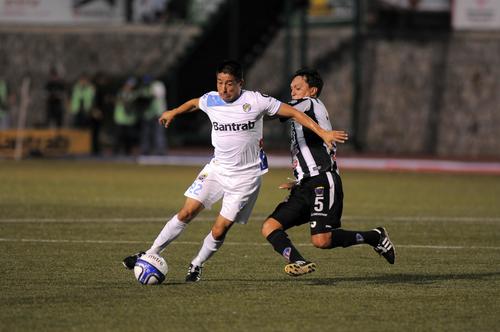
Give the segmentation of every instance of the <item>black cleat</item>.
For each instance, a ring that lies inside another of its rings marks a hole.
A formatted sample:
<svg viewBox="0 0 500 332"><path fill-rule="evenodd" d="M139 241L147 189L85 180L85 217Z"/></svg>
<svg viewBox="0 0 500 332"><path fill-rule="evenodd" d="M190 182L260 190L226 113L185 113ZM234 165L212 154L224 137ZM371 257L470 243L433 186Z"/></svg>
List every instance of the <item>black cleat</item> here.
<svg viewBox="0 0 500 332"><path fill-rule="evenodd" d="M291 276L296 277L306 274L314 272L316 269L316 264L312 262L306 261L298 261L287 264L284 269L285 273L286 273Z"/></svg>
<svg viewBox="0 0 500 332"><path fill-rule="evenodd" d="M202 271L202 267L200 266L195 266L191 264L189 265L187 276L186 274L185 281L188 282L198 282L201 278Z"/></svg>
<svg viewBox="0 0 500 332"><path fill-rule="evenodd" d="M394 264L395 260L395 248L388 235L388 232L382 227L377 227L377 228L373 230L377 232L380 234L380 239L378 245L374 247L374 249L377 253L385 258L390 264Z"/></svg>
<svg viewBox="0 0 500 332"><path fill-rule="evenodd" d="M125 267L126 268L130 270L133 270L136 263L139 257L143 256L146 253L144 252L140 252L133 255L126 257L122 262L122 263Z"/></svg>

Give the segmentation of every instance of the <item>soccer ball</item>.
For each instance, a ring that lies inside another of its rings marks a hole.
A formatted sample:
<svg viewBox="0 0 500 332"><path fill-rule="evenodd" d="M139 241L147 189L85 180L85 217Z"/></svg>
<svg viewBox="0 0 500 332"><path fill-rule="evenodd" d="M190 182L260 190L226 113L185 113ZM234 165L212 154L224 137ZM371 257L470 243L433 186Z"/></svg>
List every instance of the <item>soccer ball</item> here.
<svg viewBox="0 0 500 332"><path fill-rule="evenodd" d="M154 254L145 254L137 260L134 269L134 273L136 278L141 284L146 285L154 285L161 284L165 279L168 271L168 267L166 261L161 256Z"/></svg>

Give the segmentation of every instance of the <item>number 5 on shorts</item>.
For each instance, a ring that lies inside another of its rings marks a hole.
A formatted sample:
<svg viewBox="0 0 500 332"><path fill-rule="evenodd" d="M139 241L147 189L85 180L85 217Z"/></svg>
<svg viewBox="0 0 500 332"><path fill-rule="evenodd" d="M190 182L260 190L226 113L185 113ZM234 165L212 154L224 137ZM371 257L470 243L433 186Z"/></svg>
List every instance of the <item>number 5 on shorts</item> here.
<svg viewBox="0 0 500 332"><path fill-rule="evenodd" d="M320 212L323 211L324 206L323 202L324 196L316 196L315 199L314 205L314 209L316 212Z"/></svg>

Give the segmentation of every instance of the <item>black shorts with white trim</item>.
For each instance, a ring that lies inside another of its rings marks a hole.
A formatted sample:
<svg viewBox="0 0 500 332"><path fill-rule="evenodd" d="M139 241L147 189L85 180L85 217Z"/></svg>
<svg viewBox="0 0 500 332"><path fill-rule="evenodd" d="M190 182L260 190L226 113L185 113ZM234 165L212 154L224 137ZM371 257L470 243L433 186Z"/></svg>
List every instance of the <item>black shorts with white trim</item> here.
<svg viewBox="0 0 500 332"><path fill-rule="evenodd" d="M291 191L287 199L278 205L269 217L276 219L279 223L283 225L284 230L307 223L310 224L311 235L330 232L333 229L341 227L341 220L343 205L343 192L341 179L337 172L327 171L313 177L303 179L300 184L295 186Z"/></svg>

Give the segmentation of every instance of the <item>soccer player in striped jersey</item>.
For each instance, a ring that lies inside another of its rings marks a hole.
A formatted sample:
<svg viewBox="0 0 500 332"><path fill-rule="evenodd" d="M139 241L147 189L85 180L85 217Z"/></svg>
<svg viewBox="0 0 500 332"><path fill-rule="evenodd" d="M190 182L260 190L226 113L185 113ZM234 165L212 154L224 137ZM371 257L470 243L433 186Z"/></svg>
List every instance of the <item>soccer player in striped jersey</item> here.
<svg viewBox="0 0 500 332"><path fill-rule="evenodd" d="M285 273L291 276L297 276L316 271L316 264L304 258L289 239L286 230L309 222L312 243L316 248L329 249L364 244L370 245L392 265L395 260L395 250L386 230L382 226L369 231L353 231L340 228L343 203L343 195L342 184L336 161L336 144L329 147L308 129L291 119L291 153L295 181L281 185L280 188L292 190L289 195L264 222L262 228L262 234L270 243L276 252L286 259ZM292 106L310 117L326 130L332 129L327 110L322 102L318 99L324 83L317 71L308 69L301 69L294 74L291 83Z"/></svg>
<svg viewBox="0 0 500 332"><path fill-rule="evenodd" d="M242 89L243 81L243 72L240 64L234 61L226 61L219 65L216 72L217 90L207 93L201 97L190 100L175 109L164 112L159 120L165 127L169 126L176 116L185 113L201 110L207 114L212 124L211 138L214 149L214 157L202 170L184 194L187 197L183 207L168 221L146 253L159 254L182 233L189 222L205 208L210 209L213 204L222 199L222 208L196 257L192 260L185 278L186 282L196 282L200 280L203 265L222 245L227 233L234 223L246 224L257 199L261 182L261 175L267 171L267 164L262 147L263 121L264 115L290 117L313 132L329 147L336 141L342 141L347 134L340 131L325 130L305 114L276 99L257 92ZM124 258L123 263L128 269L133 269L137 259L145 252L141 252Z"/></svg>

